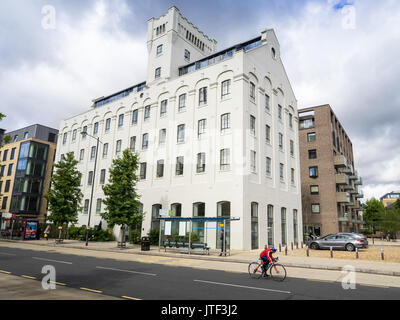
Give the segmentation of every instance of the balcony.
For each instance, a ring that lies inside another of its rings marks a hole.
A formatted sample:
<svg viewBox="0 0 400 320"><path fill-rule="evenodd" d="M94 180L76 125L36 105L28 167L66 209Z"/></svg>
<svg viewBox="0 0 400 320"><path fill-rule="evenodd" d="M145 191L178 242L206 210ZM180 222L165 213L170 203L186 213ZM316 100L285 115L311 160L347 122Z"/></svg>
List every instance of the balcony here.
<svg viewBox="0 0 400 320"><path fill-rule="evenodd" d="M354 175L350 175L349 178L351 180L358 180L359 178L357 174L352 174Z"/></svg>
<svg viewBox="0 0 400 320"><path fill-rule="evenodd" d="M342 169L342 173L344 173L352 175L354 172L354 171L352 166L348 166L350 167L346 167L343 171Z"/></svg>
<svg viewBox="0 0 400 320"><path fill-rule="evenodd" d="M363 185L362 180L362 178L360 177L353 183L356 185Z"/></svg>
<svg viewBox="0 0 400 320"><path fill-rule="evenodd" d="M336 194L337 198L337 202L340 203L349 203L350 201L350 194L347 192L337 192Z"/></svg>
<svg viewBox="0 0 400 320"><path fill-rule="evenodd" d="M348 213L346 212L342 215L344 216L340 216L340 214L338 217L338 221L341 222L349 222Z"/></svg>
<svg viewBox="0 0 400 320"><path fill-rule="evenodd" d="M336 155L338 156L334 156L334 166L337 167L347 167L347 160L345 156L343 155Z"/></svg>
<svg viewBox="0 0 400 320"><path fill-rule="evenodd" d="M362 198L364 198L364 195L362 191L359 191L358 194L355 195L355 196L357 199Z"/></svg>
<svg viewBox="0 0 400 320"><path fill-rule="evenodd" d="M335 174L336 184L343 185L348 185L349 183L349 179L347 175L346 174L338 173L340 174Z"/></svg>

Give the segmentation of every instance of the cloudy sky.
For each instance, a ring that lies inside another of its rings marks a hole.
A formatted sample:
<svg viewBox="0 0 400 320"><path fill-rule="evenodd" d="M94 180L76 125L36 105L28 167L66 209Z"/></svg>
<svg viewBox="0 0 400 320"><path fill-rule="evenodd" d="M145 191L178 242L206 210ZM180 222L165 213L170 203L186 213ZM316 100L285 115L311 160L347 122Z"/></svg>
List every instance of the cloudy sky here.
<svg viewBox="0 0 400 320"><path fill-rule="evenodd" d="M0 0L0 80L1 112L8 115L0 124L7 132L35 123L57 128L61 119L70 117L88 110L92 99L115 92L145 80L147 55L146 42L147 20L165 13L173 4L191 21L207 34L218 41L219 49L256 37L264 28L274 28L281 44L282 59L298 100L299 108L327 103L331 105L353 143L356 167L364 180L363 190L366 198L379 197L388 192L400 189L400 0L251 0L247 1L217 0L196 1L192 0L173 1L165 0L44 0Z"/></svg>

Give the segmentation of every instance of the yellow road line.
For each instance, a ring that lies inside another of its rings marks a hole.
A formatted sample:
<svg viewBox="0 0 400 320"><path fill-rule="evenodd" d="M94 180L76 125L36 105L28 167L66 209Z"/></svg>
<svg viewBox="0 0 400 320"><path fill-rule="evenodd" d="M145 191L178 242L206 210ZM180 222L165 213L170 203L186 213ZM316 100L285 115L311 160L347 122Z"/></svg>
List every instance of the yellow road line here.
<svg viewBox="0 0 400 320"><path fill-rule="evenodd" d="M36 279L36 277L29 276L23 275L20 276L22 277L30 279Z"/></svg>
<svg viewBox="0 0 400 320"><path fill-rule="evenodd" d="M50 283L62 286L66 286L66 284L58 282L54 282L50 281Z"/></svg>
<svg viewBox="0 0 400 320"><path fill-rule="evenodd" d="M11 274L11 272L5 271L4 270L0 270L0 273Z"/></svg>
<svg viewBox="0 0 400 320"><path fill-rule="evenodd" d="M122 296L122 298L133 300L142 300L142 299L130 297L128 296Z"/></svg>
<svg viewBox="0 0 400 320"><path fill-rule="evenodd" d="M317 282L334 283L336 281L327 280L313 279L307 279L305 280Z"/></svg>
<svg viewBox="0 0 400 320"><path fill-rule="evenodd" d="M98 293L102 293L102 291L98 290L90 289L88 288L80 287L81 290L90 291L91 292Z"/></svg>

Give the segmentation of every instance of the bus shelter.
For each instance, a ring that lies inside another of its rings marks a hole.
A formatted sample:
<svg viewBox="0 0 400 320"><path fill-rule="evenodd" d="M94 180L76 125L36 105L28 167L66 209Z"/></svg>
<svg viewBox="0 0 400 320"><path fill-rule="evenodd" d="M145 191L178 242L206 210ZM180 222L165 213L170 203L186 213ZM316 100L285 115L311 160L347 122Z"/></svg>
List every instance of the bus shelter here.
<svg viewBox="0 0 400 320"><path fill-rule="evenodd" d="M0 238L14 240L37 240L39 237L39 224L38 220L34 220L15 217L2 217L0 223Z"/></svg>
<svg viewBox="0 0 400 320"><path fill-rule="evenodd" d="M230 222L240 220L240 218L224 217L173 217L170 216L166 217L159 217L156 219L160 221L159 232L159 252L162 247L166 248L166 243L168 243L170 247L185 249L184 251L190 254L199 248L207 249L208 251L207 242L208 236L207 231L212 230L216 230L216 241L221 240L221 254L225 256L230 254ZM192 236L194 233L202 235L195 240ZM221 233L221 239L219 238Z"/></svg>

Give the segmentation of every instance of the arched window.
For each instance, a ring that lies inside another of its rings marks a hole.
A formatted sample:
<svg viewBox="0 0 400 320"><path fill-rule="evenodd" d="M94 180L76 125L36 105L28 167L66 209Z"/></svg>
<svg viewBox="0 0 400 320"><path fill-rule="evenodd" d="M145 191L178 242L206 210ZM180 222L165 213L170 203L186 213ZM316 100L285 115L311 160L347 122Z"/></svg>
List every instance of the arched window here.
<svg viewBox="0 0 400 320"><path fill-rule="evenodd" d="M258 203L254 202L252 202L251 205L251 249L258 249Z"/></svg>
<svg viewBox="0 0 400 320"><path fill-rule="evenodd" d="M281 233L282 237L281 241L283 246L285 246L287 243L286 225L286 208L282 207L281 210Z"/></svg>
<svg viewBox="0 0 400 320"><path fill-rule="evenodd" d="M152 213L151 230L155 229L158 230L159 230L160 226L160 220L157 220L158 217L160 217L160 213L159 212L161 208L162 210L162 205L160 204L156 204L152 205Z"/></svg>
<svg viewBox="0 0 400 320"><path fill-rule="evenodd" d="M228 201L221 201L217 203L217 217L225 217L229 218L231 215L231 203ZM222 247L222 242L220 234L221 234L221 230L223 230L223 226L222 228L223 222L221 221L217 222L216 233L216 248L221 249ZM226 249L230 248L230 221L226 219L225 226L226 227L225 231Z"/></svg>
<svg viewBox="0 0 400 320"><path fill-rule="evenodd" d="M192 233L196 233L199 237L200 242L204 242L205 240L205 223L204 221L200 221L198 222L193 222L192 225ZM193 217L205 217L205 203L201 202L196 202L198 203L193 203Z"/></svg>
<svg viewBox="0 0 400 320"><path fill-rule="evenodd" d="M273 246L274 244L274 224L273 209L273 205L268 205L267 208L267 232L268 246Z"/></svg>

